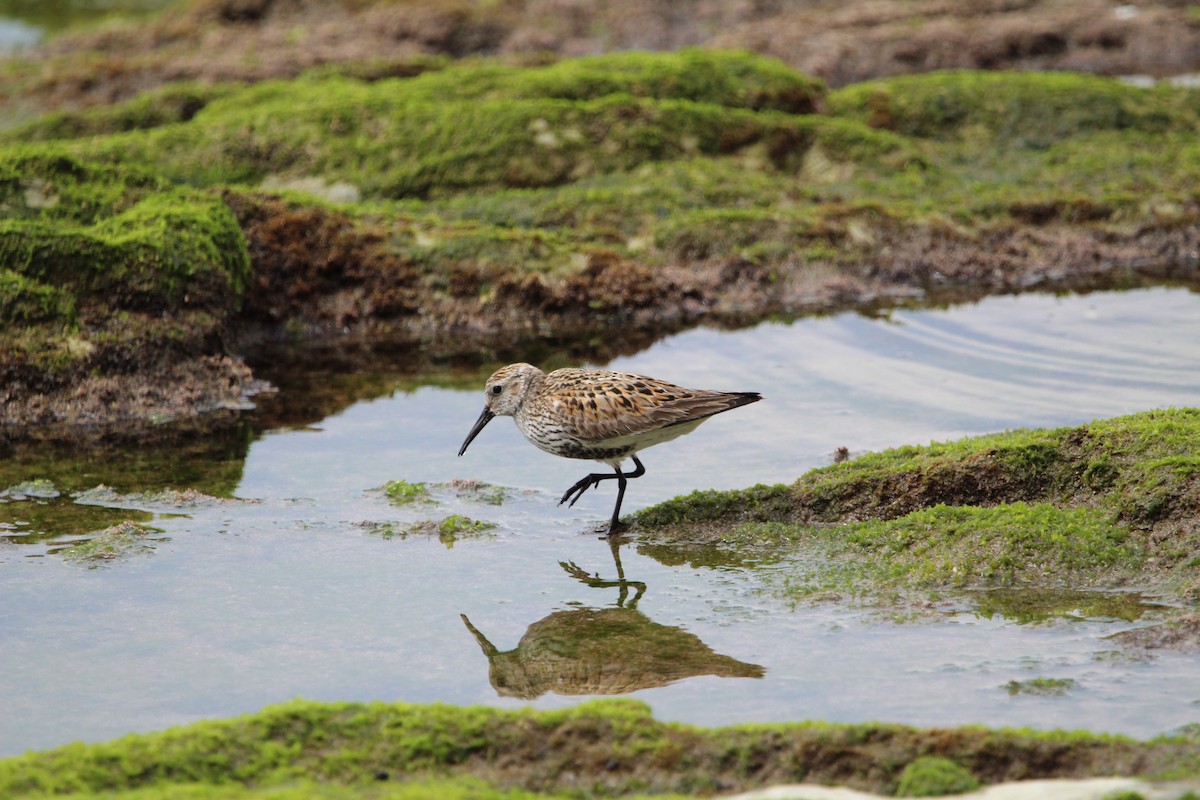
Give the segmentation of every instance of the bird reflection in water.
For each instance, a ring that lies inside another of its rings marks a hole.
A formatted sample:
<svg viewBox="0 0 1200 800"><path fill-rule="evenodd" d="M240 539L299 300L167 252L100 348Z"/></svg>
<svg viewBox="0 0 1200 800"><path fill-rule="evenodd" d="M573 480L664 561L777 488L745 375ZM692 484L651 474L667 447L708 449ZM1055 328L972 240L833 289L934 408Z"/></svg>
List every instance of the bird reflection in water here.
<svg viewBox="0 0 1200 800"><path fill-rule="evenodd" d="M566 572L591 587L619 589L617 605L606 608L581 608L555 612L529 626L515 649L502 653L473 625L464 613L461 617L488 659L490 681L500 696L533 699L551 691L560 695L613 695L662 686L693 676L763 678L765 668L712 652L698 637L678 627L657 624L635 607L647 588L643 582L626 580L620 558L618 537L609 539L617 572L616 580L590 575L573 563L559 562Z"/></svg>

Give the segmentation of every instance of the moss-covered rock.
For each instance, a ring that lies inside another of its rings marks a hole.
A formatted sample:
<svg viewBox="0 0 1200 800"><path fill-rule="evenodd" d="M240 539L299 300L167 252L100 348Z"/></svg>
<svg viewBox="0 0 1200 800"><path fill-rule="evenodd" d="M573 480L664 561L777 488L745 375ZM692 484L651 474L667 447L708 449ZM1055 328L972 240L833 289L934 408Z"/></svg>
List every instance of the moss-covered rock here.
<svg viewBox="0 0 1200 800"><path fill-rule="evenodd" d="M535 99L413 100L403 82L359 83L334 78L318 82L297 82L284 87L258 87L210 104L189 123L111 137L87 146L89 154L153 164L171 179L204 186L316 175L350 183L371 198L421 197L464 190L555 186L599 174L628 171L646 162L741 152L758 145L764 167L779 169L795 168L820 134L832 129L830 152L838 156L900 145L900 140L859 126L856 137L837 123L680 100L611 95L584 100Z"/></svg>
<svg viewBox="0 0 1200 800"><path fill-rule="evenodd" d="M901 774L895 794L900 797L932 797L966 793L979 788L979 782L970 772L951 760L941 757L924 756L909 763Z"/></svg>
<svg viewBox="0 0 1200 800"><path fill-rule="evenodd" d="M1148 91L1088 76L953 73L913 76L835 92L771 59L745 52L687 50L679 53L626 53L524 66L489 61L412 63L408 69L320 69L291 80L165 87L127 103L58 115L0 135L0 256L0 318L13 322L0 356L11 396L59 390L85 374L105 375L221 353L237 332L248 342L358 329L410 335L475 348L546 333L587 337L616 325L650 336L704 319L728 320L1033 286L1138 280L1141 275L1195 278L1200 161L1195 92L1165 88ZM479 341L457 342L464 330Z"/></svg>
<svg viewBox="0 0 1200 800"><path fill-rule="evenodd" d="M5 137L12 141L39 141L83 138L137 130L144 130L173 123L186 122L209 103L238 89L236 84L203 85L185 82L148 91L128 102L92 108L87 111L59 111L46 114L16 128Z"/></svg>
<svg viewBox="0 0 1200 800"><path fill-rule="evenodd" d="M264 790L313 783L371 794L381 777L395 783L475 777L505 789L604 796L669 793L706 794L743 790L775 783L835 783L892 794L898 785L928 788L972 775L982 783L1031 778L1109 775L1185 778L1200 774L1194 743L1179 737L1140 742L1121 737L1081 733L1004 731L969 728L925 731L898 725L809 723L743 726L710 730L657 722L642 703L611 699L556 711L504 710L427 705L292 702L236 719L201 722L155 734L135 735L100 744L77 744L0 761L0 793L11 798L153 790L200 791L202 787L257 787ZM928 759L945 759L958 766L952 771Z"/></svg>
<svg viewBox="0 0 1200 800"><path fill-rule="evenodd" d="M1191 556L1198 545L1195 511L1200 507L1200 474L1194 453L1200 434L1200 409L1170 409L1099 421L1072 428L1018 431L925 446L896 448L809 472L790 486L762 486L734 492L699 492L641 511L636 520L656 538L700 538L779 548L818 548L825 558L789 578L788 590L798 596L844 589L867 593L891 589L1029 586L1053 588L1149 581L1165 589L1191 595L1200 585Z"/></svg>
<svg viewBox="0 0 1200 800"><path fill-rule="evenodd" d="M0 264L0 318L9 323L0 328L0 376L12 416L30 392L51 393L83 378L139 372L166 359L196 358L221 352L214 347L238 309L250 269L245 241L235 218L220 197L195 190L171 186L137 169L100 165L51 146L0 147Z"/></svg>
<svg viewBox="0 0 1200 800"><path fill-rule="evenodd" d="M1200 95L1163 86L1151 90L1112 79L1073 73L1008 73L973 71L952 71L860 83L832 92L826 99L826 112L859 120L869 125L918 138L986 140L990 145L1035 149L1075 136L1123 130L1154 134L1170 131L1193 132L1200 117Z"/></svg>
<svg viewBox="0 0 1200 800"><path fill-rule="evenodd" d="M210 103L235 93L248 98L289 95L292 86L342 88L386 82L379 94L418 103L554 99L581 102L610 95L686 100L735 108L805 114L815 111L826 91L822 82L805 76L774 59L743 51L686 49L677 53L632 52L588 57L526 67L479 61L453 65L446 59L416 59L409 70L388 69L382 74L373 74L369 64L332 65L307 71L298 81L264 82L247 95L244 84L232 83L209 85L184 82L149 91L130 101L91 109L51 113L6 132L5 137L17 141L76 138L154 128L177 122L187 122Z"/></svg>

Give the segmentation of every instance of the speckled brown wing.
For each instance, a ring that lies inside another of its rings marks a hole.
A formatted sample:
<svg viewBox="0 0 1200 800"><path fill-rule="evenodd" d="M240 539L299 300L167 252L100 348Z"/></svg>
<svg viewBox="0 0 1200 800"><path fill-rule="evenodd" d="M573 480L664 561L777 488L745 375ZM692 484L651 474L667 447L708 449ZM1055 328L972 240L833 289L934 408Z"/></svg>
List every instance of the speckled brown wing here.
<svg viewBox="0 0 1200 800"><path fill-rule="evenodd" d="M689 389L659 380L633 374L581 369L563 369L547 374L540 399L549 403L561 403L567 413L551 411L564 432L586 443L595 444L651 432L666 427L699 420L760 399L756 393L732 393Z"/></svg>

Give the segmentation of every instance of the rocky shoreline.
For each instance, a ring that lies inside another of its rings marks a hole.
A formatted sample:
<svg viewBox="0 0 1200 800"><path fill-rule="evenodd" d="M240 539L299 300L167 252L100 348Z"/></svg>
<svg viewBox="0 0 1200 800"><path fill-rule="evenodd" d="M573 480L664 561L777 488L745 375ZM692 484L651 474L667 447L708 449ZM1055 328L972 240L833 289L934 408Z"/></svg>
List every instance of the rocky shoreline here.
<svg viewBox="0 0 1200 800"><path fill-rule="evenodd" d="M1090 76L947 73L852 85L838 90L752 53L690 50L669 54L628 53L520 67L493 62L423 65L413 77L361 79L350 69L255 85L171 86L114 106L49 114L0 133L0 251L8 267L0 272L2 435L11 440L158 420L177 420L241 406L265 385L245 367L247 358L262 343L380 338L442 356L502 357L536 341L584 341L618 328L624 348L696 324L745 325L768 316L942 302L1034 289L1083 291L1167 281L1193 286L1200 281L1200 215L1193 141L1200 109L1194 90L1138 88Z"/></svg>

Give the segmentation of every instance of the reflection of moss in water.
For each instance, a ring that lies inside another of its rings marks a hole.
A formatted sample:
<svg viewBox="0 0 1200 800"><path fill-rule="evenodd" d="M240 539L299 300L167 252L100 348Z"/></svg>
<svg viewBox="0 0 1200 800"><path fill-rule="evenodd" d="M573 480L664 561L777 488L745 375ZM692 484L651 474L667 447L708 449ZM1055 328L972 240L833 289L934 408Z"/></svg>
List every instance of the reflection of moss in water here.
<svg viewBox="0 0 1200 800"><path fill-rule="evenodd" d="M0 537L19 545L87 535L129 521L140 524L154 519L154 514L128 507L145 505L189 508L223 501L239 483L252 432L248 425L203 439L146 443L139 447L34 445L22 445L0 463L0 511Z"/></svg>
<svg viewBox="0 0 1200 800"><path fill-rule="evenodd" d="M1074 679L1064 678L1051 678L1040 677L1022 681L1011 680L1002 687L1012 696L1022 695L1045 696L1063 696L1078 687L1078 683Z"/></svg>
<svg viewBox="0 0 1200 800"><path fill-rule="evenodd" d="M51 552L59 555L68 562L94 567L108 561L151 552L155 549L151 543L161 539L151 539L152 535L159 531L126 521L105 529L88 539Z"/></svg>
<svg viewBox="0 0 1200 800"><path fill-rule="evenodd" d="M145 522L152 519L154 515L142 511L78 504L67 498L60 497L52 500L39 500L0 502L0 537L15 543L31 543L64 537L75 537L106 528L127 520Z"/></svg>
<svg viewBox="0 0 1200 800"><path fill-rule="evenodd" d="M668 566L688 565L693 568L732 569L750 569L774 565L790 558L802 538L802 534L786 526L766 525L741 525L729 530L716 541L701 537L694 541L682 536L677 541L647 537L638 543L637 552ZM691 497L706 493L696 492Z"/></svg>
<svg viewBox="0 0 1200 800"><path fill-rule="evenodd" d="M69 444L36 442L23 443L6 448L0 443L0 488L32 480L49 480L61 493L70 494L104 485L121 492L159 490L165 487L190 488L216 496L230 496L241 480L245 458L254 437L254 429L248 418L226 429L199 436L183 433L172 435L173 428L165 425L156 438L131 445L75 442Z"/></svg>
<svg viewBox="0 0 1200 800"><path fill-rule="evenodd" d="M1018 623L1041 622L1056 618L1137 620L1149 611L1160 606L1138 592L1115 592L1057 589L1003 589L975 593L971 595L974 613L982 617L1000 616Z"/></svg>

